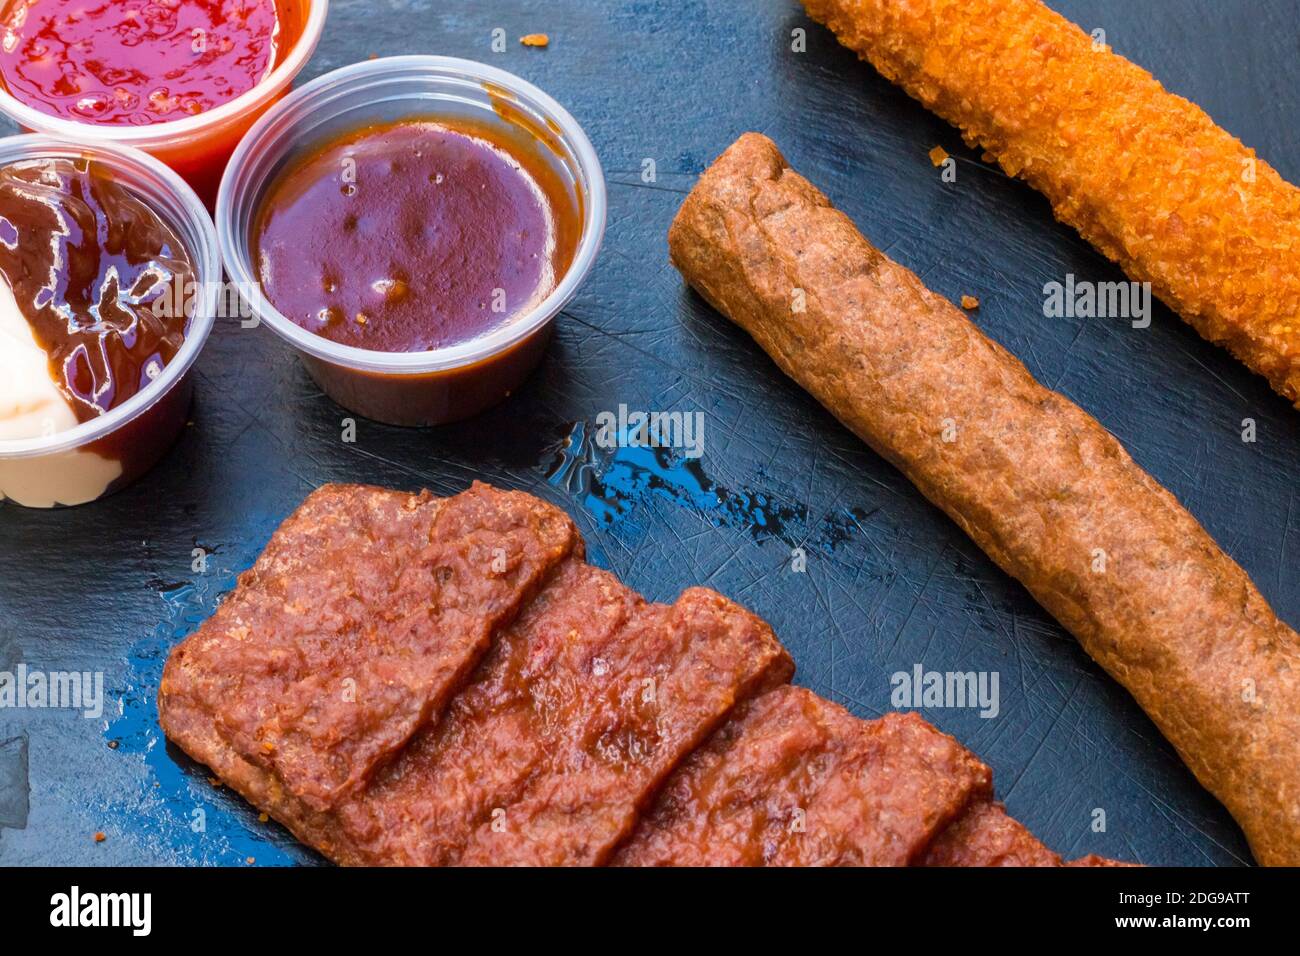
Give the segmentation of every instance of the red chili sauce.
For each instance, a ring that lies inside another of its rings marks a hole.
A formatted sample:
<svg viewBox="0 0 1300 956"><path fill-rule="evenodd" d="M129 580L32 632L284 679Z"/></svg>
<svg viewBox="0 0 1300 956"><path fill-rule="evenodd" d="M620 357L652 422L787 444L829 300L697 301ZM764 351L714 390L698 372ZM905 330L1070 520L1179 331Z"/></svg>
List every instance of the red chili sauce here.
<svg viewBox="0 0 1300 956"><path fill-rule="evenodd" d="M266 194L255 225L256 260L264 293L282 314L302 327L341 344L385 352L425 351L469 341L510 323L550 295L573 261L581 228L580 208L572 190L538 154L535 143L526 148L501 130L461 121L412 119L358 129L312 150L281 172Z"/></svg>
<svg viewBox="0 0 1300 956"><path fill-rule="evenodd" d="M293 37L283 36L277 0L11 0L3 6L4 33L0 46L0 80L16 99L53 116L104 125L145 125L197 115L231 100L252 89L277 65L281 50L291 49Z"/></svg>

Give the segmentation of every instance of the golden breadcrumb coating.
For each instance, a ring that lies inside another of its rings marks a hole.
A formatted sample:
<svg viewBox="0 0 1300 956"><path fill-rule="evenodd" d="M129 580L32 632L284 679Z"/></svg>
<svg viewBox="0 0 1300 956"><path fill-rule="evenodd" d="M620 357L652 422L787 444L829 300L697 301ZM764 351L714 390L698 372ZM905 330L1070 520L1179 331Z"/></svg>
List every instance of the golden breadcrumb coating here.
<svg viewBox="0 0 1300 956"><path fill-rule="evenodd" d="M803 0L810 16L828 26L844 44L930 109L960 128L966 140L990 153L1009 175L1019 176L1047 196L1057 216L1173 308L1204 337L1225 347L1300 407L1300 191L1192 103L1169 92L1145 70L1113 52L1037 0Z"/></svg>

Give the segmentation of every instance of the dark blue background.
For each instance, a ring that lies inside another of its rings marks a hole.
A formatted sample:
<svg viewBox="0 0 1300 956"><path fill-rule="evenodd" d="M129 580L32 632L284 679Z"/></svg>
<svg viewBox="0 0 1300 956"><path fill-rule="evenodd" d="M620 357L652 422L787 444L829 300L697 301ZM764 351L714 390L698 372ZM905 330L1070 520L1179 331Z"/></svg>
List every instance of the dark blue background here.
<svg viewBox="0 0 1300 956"><path fill-rule="evenodd" d="M685 289L666 259L665 229L699 172L743 130L762 130L880 246L949 298L977 295L979 325L1116 434L1140 463L1179 497L1251 576L1284 619L1300 622L1300 416L1228 355L1206 344L1162 307L1146 331L1117 320L1043 319L1041 286L1072 272L1082 279L1117 280L1120 273L1052 217L1045 201L962 147L958 135L844 51L791 0L450 2L335 0L323 41L303 79L369 56L419 52L475 57L520 74L557 96L585 126L604 163L611 191L608 234L593 276L561 317L550 353L531 382L505 405L467 424L419 432L360 422L356 444L340 441L342 412L323 396L271 332L219 326L199 361L193 424L166 463L130 490L89 507L48 513L0 505L0 667L21 658L45 670L102 670L117 706L100 722L63 712L0 713L0 738L25 738L31 793L25 828L0 829L0 863L282 863L317 859L225 791L161 739L152 698L166 650L210 612L277 523L323 481L359 481L452 494L476 477L539 494L572 512L588 538L593 558L654 599L669 600L688 585L708 584L767 617L799 662L798 680L868 718L889 708L889 675L921 661L930 670L998 670L1003 713L992 721L958 709L924 714L986 759L1010 811L1062 854L1096 852L1151 864L1232 864L1250 860L1240 833L1131 701L1038 606L905 481L778 372L750 341ZM1055 0L1053 5L1199 104L1294 182L1300 181L1300 32L1296 0ZM596 449L589 438L596 415L618 407L705 412L706 454L697 467L667 457ZM925 154L939 144L959 159L958 183L945 186ZM21 741L0 752L0 771L18 774ZM547 31L550 49L521 49L518 35ZM195 546L213 552L206 575L190 570ZM506 53L490 52L491 30L501 26L511 39ZM807 574L789 571L792 547L809 553ZM1244 417L1258 421L1258 443L1239 440ZM793 29L807 28L807 53L790 52ZM1107 832L1089 832L1094 807L1107 811ZM643 159L656 160L658 182L640 182Z"/></svg>

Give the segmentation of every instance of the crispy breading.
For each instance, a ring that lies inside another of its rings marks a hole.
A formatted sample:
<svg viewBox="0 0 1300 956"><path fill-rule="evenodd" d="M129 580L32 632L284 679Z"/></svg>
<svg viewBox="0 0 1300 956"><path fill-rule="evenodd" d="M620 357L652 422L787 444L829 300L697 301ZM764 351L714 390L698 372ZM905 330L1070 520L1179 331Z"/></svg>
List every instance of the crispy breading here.
<svg viewBox="0 0 1300 956"><path fill-rule="evenodd" d="M1300 191L1190 101L1170 93L1145 70L1112 51L1037 0L803 0L810 17L828 26L844 44L995 158L1009 175L1019 176L1047 196L1058 218L1071 226L1135 280L1143 282L1208 340L1224 346L1300 407Z"/></svg>

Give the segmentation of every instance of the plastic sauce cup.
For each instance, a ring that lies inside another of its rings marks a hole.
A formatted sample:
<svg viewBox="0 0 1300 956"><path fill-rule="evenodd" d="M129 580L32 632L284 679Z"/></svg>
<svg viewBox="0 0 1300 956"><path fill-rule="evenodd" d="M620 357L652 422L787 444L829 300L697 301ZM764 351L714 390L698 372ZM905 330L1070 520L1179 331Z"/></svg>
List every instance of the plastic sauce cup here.
<svg viewBox="0 0 1300 956"><path fill-rule="evenodd" d="M322 34L328 10L328 0L278 0L281 16L292 19L287 29L297 36L293 46L283 55L279 64L253 88L233 99L199 115L142 126L119 126L84 123L51 115L19 100L0 85L0 111L25 129L78 142L93 141L139 148L162 160L187 180L207 205L213 203L226 162L245 132L271 105L284 96L313 53Z"/></svg>
<svg viewBox="0 0 1300 956"><path fill-rule="evenodd" d="M152 468L172 446L185 424L193 390L189 371L212 329L221 285L221 265L214 227L201 200L174 171L150 155L134 149L106 144L81 144L42 135L21 135L0 139L0 166L28 159L87 158L112 172L116 181L130 189L174 229L192 260L195 272L194 307L181 348L153 382L122 404L100 416L63 431L31 439L0 440L0 499L31 507L85 504L123 487Z"/></svg>
<svg viewBox="0 0 1300 956"><path fill-rule="evenodd" d="M466 418L504 399L521 384L542 357L554 318L573 296L595 262L605 226L606 196L604 175L593 147L575 119L546 93L510 73L474 61L438 56L403 56L364 62L329 73L296 90L265 114L235 151L222 182L216 209L217 229L226 268L254 316L291 344L324 392L349 411L389 424L427 426ZM466 342L423 352L384 352L342 345L295 324L279 312L262 292L253 258L259 208L278 172L315 145L367 125L409 119L453 121L458 118L501 127L516 137L521 129L539 144L538 152L576 193L582 213L581 232L573 262L548 297L501 328Z"/></svg>

